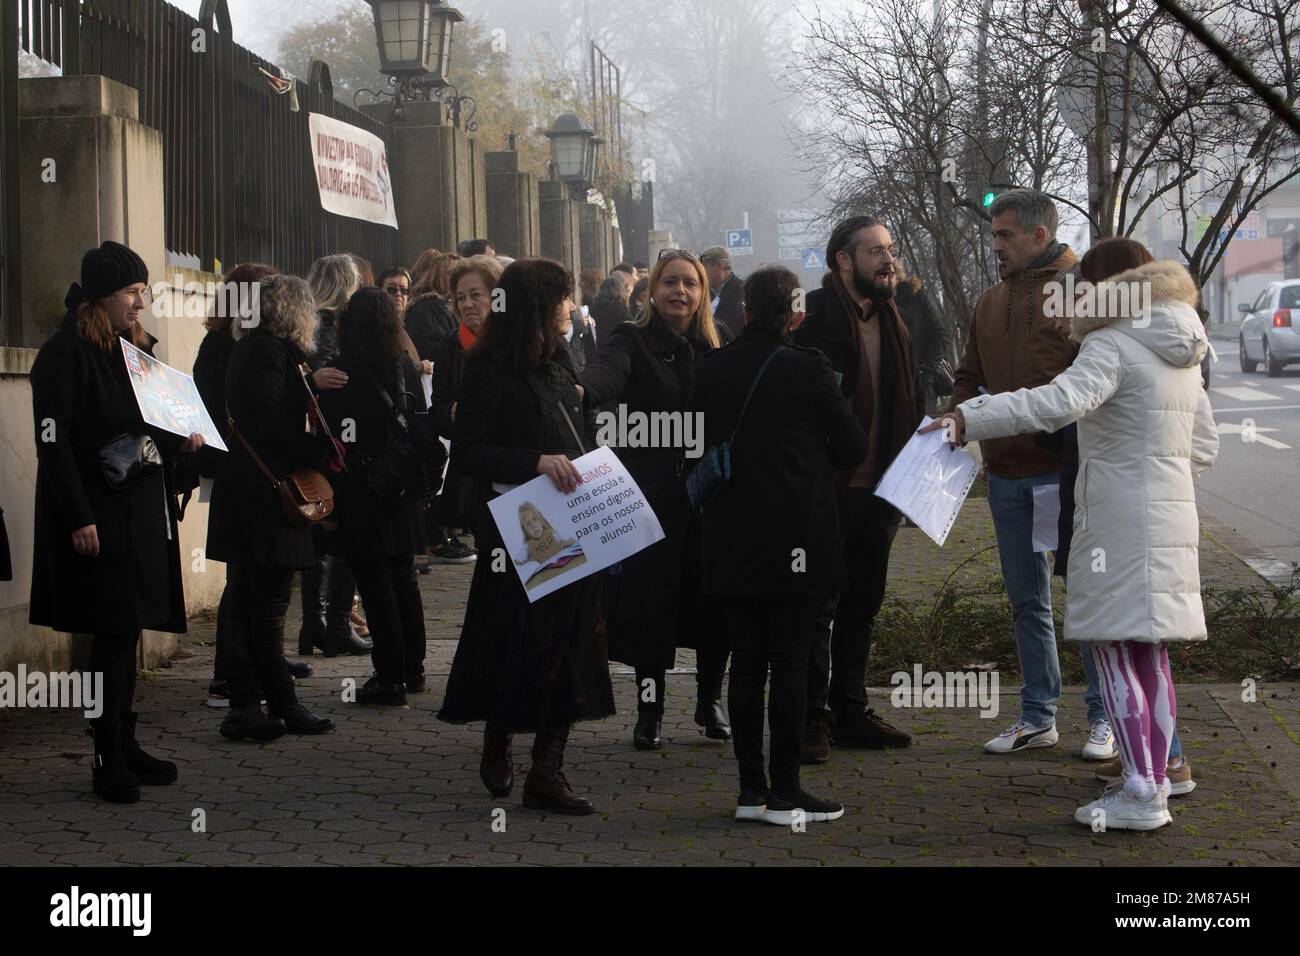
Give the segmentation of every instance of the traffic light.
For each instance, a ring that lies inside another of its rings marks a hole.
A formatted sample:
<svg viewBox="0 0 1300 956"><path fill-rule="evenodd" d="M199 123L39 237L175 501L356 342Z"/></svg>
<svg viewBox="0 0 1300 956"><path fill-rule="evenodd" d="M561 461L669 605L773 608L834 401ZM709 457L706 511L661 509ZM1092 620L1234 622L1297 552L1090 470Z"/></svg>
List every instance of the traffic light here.
<svg viewBox="0 0 1300 956"><path fill-rule="evenodd" d="M983 195L982 204L985 209L991 207L995 200L997 195L995 191L990 190Z"/></svg>

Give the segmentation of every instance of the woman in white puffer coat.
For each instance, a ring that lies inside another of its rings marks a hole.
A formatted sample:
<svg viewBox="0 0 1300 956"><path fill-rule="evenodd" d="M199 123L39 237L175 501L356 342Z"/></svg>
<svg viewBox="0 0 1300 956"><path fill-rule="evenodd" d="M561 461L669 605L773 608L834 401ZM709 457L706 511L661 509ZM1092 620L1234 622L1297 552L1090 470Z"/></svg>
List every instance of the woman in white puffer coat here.
<svg viewBox="0 0 1300 956"><path fill-rule="evenodd" d="M1100 241L1082 259L1081 274L1095 286L1071 326L1071 338L1083 345L1075 362L1046 386L972 398L950 415L954 435L968 441L1059 429L1077 420L1080 455L1064 636L1089 643L1098 666L1103 694L1124 766L1124 783L1076 812L1076 821L1099 828L1154 829L1169 823L1165 769L1177 710L1166 645L1207 639L1198 562L1199 521L1192 478L1215 462L1219 438L1198 368L1210 346L1195 308L1199 295L1191 276L1176 261L1155 262L1140 242L1119 238Z"/></svg>

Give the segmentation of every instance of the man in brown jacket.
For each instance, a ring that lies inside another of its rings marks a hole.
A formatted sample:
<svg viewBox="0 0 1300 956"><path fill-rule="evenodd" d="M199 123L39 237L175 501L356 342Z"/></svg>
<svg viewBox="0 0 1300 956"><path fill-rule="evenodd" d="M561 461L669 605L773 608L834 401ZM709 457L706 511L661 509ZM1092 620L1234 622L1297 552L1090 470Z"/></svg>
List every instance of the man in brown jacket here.
<svg viewBox="0 0 1300 956"><path fill-rule="evenodd" d="M994 251L999 260L1002 280L980 296L949 408L984 392L992 394L1045 385L1067 368L1073 360L1073 346L1043 309L1054 276L1078 261L1075 253L1055 239L1059 216L1049 196L1020 188L998 196L991 208ZM1050 575L1046 552L1035 552L1033 541L1034 511L1058 502L1060 452L1028 435L980 442L988 480L988 498L998 543L1003 576L1012 611L1022 678L1020 719L984 746L990 754L1055 745L1059 738L1054 724L1061 684L1050 593Z"/></svg>

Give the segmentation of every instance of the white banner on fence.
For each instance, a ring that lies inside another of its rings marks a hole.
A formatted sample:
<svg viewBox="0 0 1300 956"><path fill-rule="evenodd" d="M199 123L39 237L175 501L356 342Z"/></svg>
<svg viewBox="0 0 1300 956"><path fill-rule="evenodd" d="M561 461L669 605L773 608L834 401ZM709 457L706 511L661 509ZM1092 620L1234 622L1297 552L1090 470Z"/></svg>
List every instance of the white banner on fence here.
<svg viewBox="0 0 1300 956"><path fill-rule="evenodd" d="M331 213L397 228L391 177L386 158L385 143L378 137L362 129L321 114L311 113L309 119L312 152L322 209Z"/></svg>
<svg viewBox="0 0 1300 956"><path fill-rule="evenodd" d="M550 477L540 476L487 503L530 602L619 562L665 538L660 522L624 465L608 447L602 447L573 461L583 479L573 493L567 495L557 490Z"/></svg>

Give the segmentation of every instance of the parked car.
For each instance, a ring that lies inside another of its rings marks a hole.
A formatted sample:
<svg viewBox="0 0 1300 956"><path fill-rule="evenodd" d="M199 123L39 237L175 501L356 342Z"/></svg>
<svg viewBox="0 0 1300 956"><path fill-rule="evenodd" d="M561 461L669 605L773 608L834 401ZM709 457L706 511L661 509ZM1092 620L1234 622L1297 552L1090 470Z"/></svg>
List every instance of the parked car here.
<svg viewBox="0 0 1300 956"><path fill-rule="evenodd" d="M1255 373L1262 362L1269 377L1279 376L1286 365L1300 363L1300 279L1269 283L1253 304L1238 304L1237 308L1244 316L1239 337L1239 356L1241 371L1245 373Z"/></svg>

